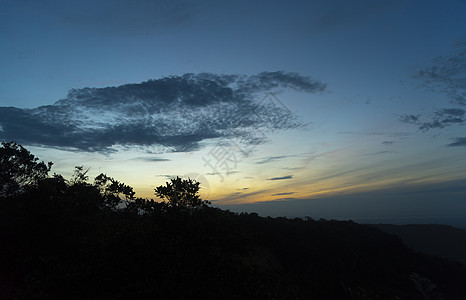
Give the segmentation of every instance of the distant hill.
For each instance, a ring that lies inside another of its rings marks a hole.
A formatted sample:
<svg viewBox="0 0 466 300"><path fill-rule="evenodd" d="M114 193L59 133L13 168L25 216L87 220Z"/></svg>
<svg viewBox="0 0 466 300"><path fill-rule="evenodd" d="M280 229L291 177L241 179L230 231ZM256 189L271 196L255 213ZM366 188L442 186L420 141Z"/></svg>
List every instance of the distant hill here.
<svg viewBox="0 0 466 300"><path fill-rule="evenodd" d="M375 227L389 234L395 235L401 238L406 245L417 251L445 258L456 260L466 265L466 230L461 229L446 225L430 224L393 225L389 224L371 224L370 226Z"/></svg>

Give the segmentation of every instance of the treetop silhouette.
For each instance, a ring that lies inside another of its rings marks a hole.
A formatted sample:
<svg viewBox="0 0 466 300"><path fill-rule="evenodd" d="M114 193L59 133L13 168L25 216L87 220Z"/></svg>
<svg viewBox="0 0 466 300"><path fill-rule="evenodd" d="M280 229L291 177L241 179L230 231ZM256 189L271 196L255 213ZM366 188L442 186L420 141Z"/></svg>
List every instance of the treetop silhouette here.
<svg viewBox="0 0 466 300"><path fill-rule="evenodd" d="M22 146L13 141L11 142L2 142L0 149L0 197L6 197L21 192L27 187L35 186L39 181L48 177L48 173L54 163L50 162L46 163L41 161Z"/></svg>
<svg viewBox="0 0 466 300"><path fill-rule="evenodd" d="M208 204L208 201L203 201L198 194L199 190L199 185L200 183L190 178L186 179L181 179L178 175L175 179L171 179L171 182L166 182L166 186L160 186L155 189L155 194L163 200L166 201L169 207L180 208L196 208L200 207L204 204Z"/></svg>

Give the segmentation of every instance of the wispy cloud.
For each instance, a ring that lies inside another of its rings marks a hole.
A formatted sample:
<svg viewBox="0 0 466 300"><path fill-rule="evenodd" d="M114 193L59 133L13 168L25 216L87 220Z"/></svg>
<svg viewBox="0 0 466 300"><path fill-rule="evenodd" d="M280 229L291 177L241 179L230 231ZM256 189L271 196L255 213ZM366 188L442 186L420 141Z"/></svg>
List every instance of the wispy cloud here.
<svg viewBox="0 0 466 300"><path fill-rule="evenodd" d="M411 124L419 124L420 121L419 116L419 115L408 114L404 114L400 116L399 119L401 122Z"/></svg>
<svg viewBox="0 0 466 300"><path fill-rule="evenodd" d="M362 131L340 131L339 134L350 135L371 136L386 136L392 138L403 138L410 135L411 134L407 132L393 131L382 131L370 132ZM417 116L410 115L408 117L415 117Z"/></svg>
<svg viewBox="0 0 466 300"><path fill-rule="evenodd" d="M274 194L271 196L281 196L294 194L297 192L285 192L281 193Z"/></svg>
<svg viewBox="0 0 466 300"><path fill-rule="evenodd" d="M149 162L158 162L171 161L170 159L157 157L137 157L133 159L136 160L137 160Z"/></svg>
<svg viewBox="0 0 466 300"><path fill-rule="evenodd" d="M235 192L231 194L230 194L223 199L219 199L220 202L225 203L232 203L237 202L234 200L238 200L247 198L265 193L268 191L266 190L257 190L259 191L249 192Z"/></svg>
<svg viewBox="0 0 466 300"><path fill-rule="evenodd" d="M464 146L462 147L466 146L466 137L460 137L456 138L454 142L447 145L449 147L453 147Z"/></svg>
<svg viewBox="0 0 466 300"><path fill-rule="evenodd" d="M307 215L318 218L337 219L351 219L362 222L369 220L380 222L403 218L405 222L417 217L421 218L426 216L443 218L443 222L449 218L444 216L454 216L464 221L465 213L464 196L466 192L465 180L456 180L458 181L432 182L415 184L390 186L375 190L336 195L328 197L299 199L286 198L260 202L223 205L223 207L237 211L258 211L265 216L276 216L303 217ZM423 220L425 222L439 222L435 218ZM441 197L444 201L436 201Z"/></svg>
<svg viewBox="0 0 466 300"><path fill-rule="evenodd" d="M275 156L263 158L257 162L255 163L258 164L264 164L279 160L289 157L291 156L284 155L282 156Z"/></svg>
<svg viewBox="0 0 466 300"><path fill-rule="evenodd" d="M160 177L164 178L169 179L175 178L177 175L160 174L158 174L154 176L156 177Z"/></svg>
<svg viewBox="0 0 466 300"><path fill-rule="evenodd" d="M445 109L441 109L433 112L429 118L426 118L429 120L424 120L418 115L403 115L399 117L400 121L405 123L418 125L419 130L423 131L427 131L431 129L441 129L452 125L463 124L466 120L466 110L459 108L447 108Z"/></svg>
<svg viewBox="0 0 466 300"><path fill-rule="evenodd" d="M437 57L432 63L432 65L420 70L414 77L421 80L423 87L429 90L440 92L448 96L452 101L454 103L462 105L466 105L466 40L457 44L455 53L450 55Z"/></svg>
<svg viewBox="0 0 466 300"><path fill-rule="evenodd" d="M298 198L286 197L285 198L281 198L274 200L277 201L290 201L295 200Z"/></svg>
<svg viewBox="0 0 466 300"><path fill-rule="evenodd" d="M422 116L418 114L402 114L399 119L402 122L417 125L421 131L427 131L433 129L442 129L453 125L464 124L466 120L465 111L463 108L466 104L466 40L457 44L453 54L446 56L441 56L434 59L431 65L421 70L413 77L421 82L421 86L427 90L440 93L447 96L455 107L439 109L434 110L429 116Z"/></svg>
<svg viewBox="0 0 466 300"><path fill-rule="evenodd" d="M33 109L22 109L11 107L0 107L0 138L7 140L15 140L24 144L31 144L79 151L102 152L114 151L116 146L150 146L159 147L161 152L187 152L199 149L201 141L214 138L240 138L242 143L255 144L264 142L264 137L257 132L292 129L303 126L302 122L286 108L270 102L260 103L257 99L266 92L287 88L303 92L312 93L323 91L326 85L296 73L274 72L263 72L253 76L237 75L222 75L207 73L172 76L148 81L138 84L128 84L115 87L74 89L70 91L67 97L51 105L38 107Z"/></svg>
<svg viewBox="0 0 466 300"><path fill-rule="evenodd" d="M376 152L363 154L363 156L372 156L379 155L383 154L394 153L394 151L378 151L380 152Z"/></svg>
<svg viewBox="0 0 466 300"><path fill-rule="evenodd" d="M293 175L287 175L289 176L278 177L274 177L266 179L269 180L273 180L271 181L277 180L281 180L292 179L293 177Z"/></svg>

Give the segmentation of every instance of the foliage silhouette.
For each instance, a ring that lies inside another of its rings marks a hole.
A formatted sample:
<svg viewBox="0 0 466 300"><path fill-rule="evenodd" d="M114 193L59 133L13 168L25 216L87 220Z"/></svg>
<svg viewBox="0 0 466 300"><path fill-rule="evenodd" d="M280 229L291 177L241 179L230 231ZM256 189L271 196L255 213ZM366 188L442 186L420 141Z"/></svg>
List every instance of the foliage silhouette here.
<svg viewBox="0 0 466 300"><path fill-rule="evenodd" d="M100 191L105 199L105 203L110 207L114 208L118 206L122 200L119 195L123 195L125 201L135 200L135 193L132 187L118 181L113 178L106 175L106 174L100 173L94 180L94 184Z"/></svg>
<svg viewBox="0 0 466 300"><path fill-rule="evenodd" d="M198 208L207 203L208 202L203 201L198 194L199 190L199 183L192 179L181 179L178 175L175 179L171 179L171 182L166 182L166 186L160 186L155 189L155 194L162 199L166 201L169 207L178 208Z"/></svg>
<svg viewBox="0 0 466 300"><path fill-rule="evenodd" d="M53 163L49 161L46 165L44 162L38 162L38 159L22 146L14 142L2 142L0 149L0 197L8 196L22 191L26 188L36 185L41 180L47 177Z"/></svg>
<svg viewBox="0 0 466 300"><path fill-rule="evenodd" d="M446 299L463 299L466 294L466 267L461 264L413 252L396 237L384 233L375 228L348 221L276 218L263 218L255 214L243 213L239 214L206 205L198 198L187 197L197 194L199 184L187 179L183 194L173 193L179 185L185 186L179 178L159 190L165 201L159 202L149 199L134 198L132 188L104 174L97 176L92 185L85 180L84 168L78 168L76 176L68 181L58 174L39 180L34 188L3 197L0 204L0 299L198 299L352 299L376 297L382 299L422 299L422 292L432 292L432 281L437 286L434 290L444 294ZM417 282L423 285L422 291L414 286ZM418 278L409 277L412 273L420 274Z"/></svg>
<svg viewBox="0 0 466 300"><path fill-rule="evenodd" d="M72 176L71 180L70 180L73 185L80 184L86 184L87 181L89 177L88 178L87 174L89 170L90 169L84 170L84 166L75 166L75 169Z"/></svg>

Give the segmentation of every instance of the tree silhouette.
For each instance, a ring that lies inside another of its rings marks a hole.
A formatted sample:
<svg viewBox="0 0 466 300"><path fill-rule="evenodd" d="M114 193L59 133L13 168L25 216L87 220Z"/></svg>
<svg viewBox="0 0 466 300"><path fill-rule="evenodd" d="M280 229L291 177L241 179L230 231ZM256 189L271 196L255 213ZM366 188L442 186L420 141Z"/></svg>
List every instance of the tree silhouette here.
<svg viewBox="0 0 466 300"><path fill-rule="evenodd" d="M25 188L37 185L38 182L48 177L48 173L53 165L52 161L47 163L41 162L25 148L15 142L2 142L0 149L0 197L5 197L24 191Z"/></svg>
<svg viewBox="0 0 466 300"><path fill-rule="evenodd" d="M71 181L70 181L72 185L86 184L86 183L88 179L89 178L87 174L89 170L89 169L84 170L84 166L75 166L75 169L72 176Z"/></svg>
<svg viewBox="0 0 466 300"><path fill-rule="evenodd" d="M180 208L195 208L199 207L208 202L201 200L198 194L199 188L200 183L190 178L186 179L181 179L178 175L175 179L171 179L171 182L166 182L166 186L160 186L155 189L155 194L162 199L166 201L169 207Z"/></svg>
<svg viewBox="0 0 466 300"><path fill-rule="evenodd" d="M0 151L2 178L13 180L21 192L3 197L0 202L0 299L67 299L71 295L77 299L305 299L440 299L464 299L466 294L466 268L462 264L415 252L407 247L399 238L382 232L375 228L347 221L261 217L256 213L236 213L216 207L207 207L198 194L200 184L192 179L184 180L178 177L155 189L162 202L134 197L132 188L104 174L99 174L91 185L85 168L77 167L71 179L67 180L60 175L46 176L51 164L41 163L21 147L13 143L5 143ZM27 165L34 171L27 171L21 165Z"/></svg>
<svg viewBox="0 0 466 300"><path fill-rule="evenodd" d="M123 195L126 201L135 199L135 193L132 187L118 181L113 178L106 175L106 174L100 173L94 180L94 185L98 188L105 199L106 204L111 207L116 207L121 201L120 194Z"/></svg>

